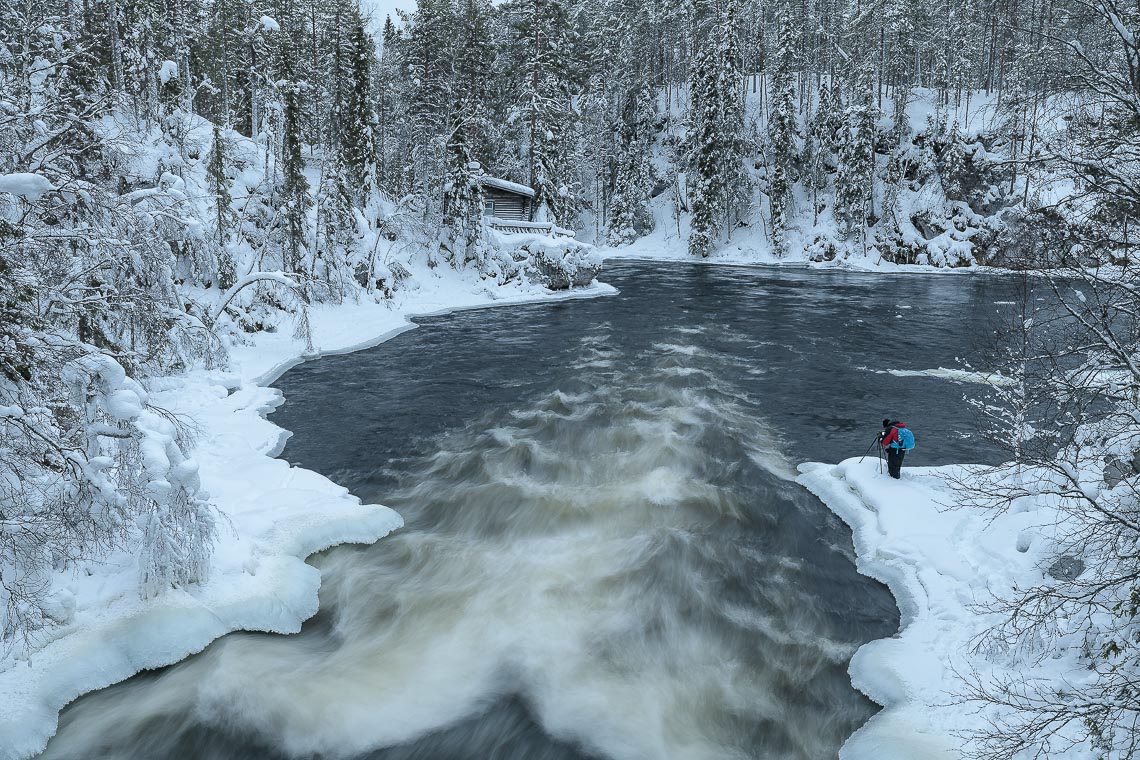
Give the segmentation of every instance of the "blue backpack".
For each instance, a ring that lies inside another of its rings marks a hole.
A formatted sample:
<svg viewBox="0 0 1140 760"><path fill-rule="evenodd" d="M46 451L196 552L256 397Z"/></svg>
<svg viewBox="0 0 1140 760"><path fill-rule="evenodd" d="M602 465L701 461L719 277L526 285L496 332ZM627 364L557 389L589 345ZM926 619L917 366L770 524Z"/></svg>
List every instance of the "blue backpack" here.
<svg viewBox="0 0 1140 760"><path fill-rule="evenodd" d="M915 446L915 436L908 428L902 427L897 428L900 448L906 451L912 450Z"/></svg>

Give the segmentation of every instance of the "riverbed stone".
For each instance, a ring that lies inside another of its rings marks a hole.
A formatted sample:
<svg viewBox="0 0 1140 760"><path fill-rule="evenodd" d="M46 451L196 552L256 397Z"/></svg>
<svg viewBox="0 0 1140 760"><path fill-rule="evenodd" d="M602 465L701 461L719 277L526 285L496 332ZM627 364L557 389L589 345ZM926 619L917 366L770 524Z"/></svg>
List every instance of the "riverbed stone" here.
<svg viewBox="0 0 1140 760"><path fill-rule="evenodd" d="M1073 581L1083 573L1085 566L1083 560L1077 557L1070 555L1062 555L1047 570L1048 575L1056 580L1063 581Z"/></svg>

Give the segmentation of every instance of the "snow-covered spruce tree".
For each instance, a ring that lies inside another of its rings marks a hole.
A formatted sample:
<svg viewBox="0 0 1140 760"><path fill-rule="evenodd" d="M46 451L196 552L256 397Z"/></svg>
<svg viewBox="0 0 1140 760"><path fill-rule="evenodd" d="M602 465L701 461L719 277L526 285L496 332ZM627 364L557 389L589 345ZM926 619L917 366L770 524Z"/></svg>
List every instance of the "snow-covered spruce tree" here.
<svg viewBox="0 0 1140 760"><path fill-rule="evenodd" d="M786 3L780 9L780 31L772 83L772 101L768 129L768 137L771 147L767 188L773 248L779 256L787 249L787 231L794 213L794 186L799 156L798 114L796 106L795 79L795 51L797 36L792 24L790 9Z"/></svg>
<svg viewBox="0 0 1140 760"><path fill-rule="evenodd" d="M564 0L526 0L511 32L525 52L524 65L517 73L521 80L520 97L525 119L527 167L530 185L535 191L533 205L536 220L570 225L581 208L577 178L579 115L572 104L583 74L578 53L578 39Z"/></svg>
<svg viewBox="0 0 1140 760"><path fill-rule="evenodd" d="M652 141L654 136L654 108L653 99L648 87L640 84L627 92L619 130L619 145L608 227L608 241L613 245L628 243L650 232L653 227L653 219L648 207L650 190L654 180L651 158Z"/></svg>
<svg viewBox="0 0 1140 760"><path fill-rule="evenodd" d="M386 17L381 38L383 47L374 72L376 133L375 140L377 155L378 187L389 194L397 195L393 184L393 175L400 176L390 170L395 161L393 154L396 144L396 91L399 68L397 61L397 43L398 33L391 17Z"/></svg>
<svg viewBox="0 0 1140 760"><path fill-rule="evenodd" d="M305 168L302 150L302 112L301 99L302 83L295 79L294 59L292 49L287 43L282 50L282 79L278 84L280 99L282 133L280 141L280 158L281 176L279 189L282 266L286 272L297 273L304 271L306 248L308 244L309 184L304 172Z"/></svg>
<svg viewBox="0 0 1140 760"><path fill-rule="evenodd" d="M462 105L470 149L476 158L492 159L505 150L497 143L492 112L496 95L492 70L496 57L494 19L494 9L489 0L461 0L456 11L456 24L458 37L452 89Z"/></svg>
<svg viewBox="0 0 1140 760"><path fill-rule="evenodd" d="M954 200L962 198L962 178L965 171L965 154L963 146L963 139L957 122L954 122L945 136L945 145L939 157L939 168L938 173L944 193L948 199Z"/></svg>
<svg viewBox="0 0 1140 760"><path fill-rule="evenodd" d="M804 168L804 183L812 193L813 215L813 225L817 224L819 216L824 207L820 197L820 191L828 187L830 177L835 167L835 153L840 128L843 122L837 96L832 93L834 89L828 82L821 82L818 89L816 108L807 125L807 133L804 143L804 154L802 160Z"/></svg>
<svg viewBox="0 0 1140 760"><path fill-rule="evenodd" d="M723 224L726 200L719 173L722 164L720 130L722 119L722 110L718 101L719 63L716 48L705 43L694 52L689 93L689 144L686 177L686 185L691 215L691 230L689 238L689 253L703 257L708 256Z"/></svg>
<svg viewBox="0 0 1140 760"><path fill-rule="evenodd" d="M838 156L838 171L835 182L835 214L845 236L849 238L862 229L872 211L871 206L875 161L874 156L875 112L870 71L865 69L856 79L844 115L844 123L839 133Z"/></svg>
<svg viewBox="0 0 1140 760"><path fill-rule="evenodd" d="M887 47L883 70L879 73L892 95L894 130L890 135L893 147L899 145L908 135L906 105L910 97L912 64L915 52L915 32L922 12L915 0L886 0L882 9L882 38Z"/></svg>
<svg viewBox="0 0 1140 760"><path fill-rule="evenodd" d="M734 54L737 31L733 14L719 5L702 0L695 8L698 40L691 64L688 121L687 170L686 175L691 217L690 254L706 257L730 218L733 205L738 200L743 188L741 125L740 61Z"/></svg>
<svg viewBox="0 0 1140 760"><path fill-rule="evenodd" d="M416 12L408 19L405 31L393 40L402 75L400 83L407 124L400 134L403 170L398 192L416 195L425 213L433 220L438 219L438 208L434 203L438 200L445 173L448 114L454 94L451 86L455 54L456 33L451 3L446 0L427 0L417 4Z"/></svg>
<svg viewBox="0 0 1140 760"><path fill-rule="evenodd" d="M228 141L220 127L215 126L213 130L213 140L208 160L206 177L207 187L213 197L214 207L214 242L216 246L217 276L217 284L223 291L233 285L236 275L234 258L230 247L237 225L237 217L232 207L232 199L230 191L230 180L227 173L228 155Z"/></svg>
<svg viewBox="0 0 1140 760"><path fill-rule="evenodd" d="M442 205L444 222L441 228L440 246L445 259L458 269L473 261L480 267L484 256L482 213L483 209L483 195L479 180L480 169L478 162L474 162L469 147L469 130L467 117L462 108L457 110L451 134L448 140L448 175L444 188Z"/></svg>
<svg viewBox="0 0 1140 760"><path fill-rule="evenodd" d="M445 259L458 269L472 262L481 271L484 267L486 254L483 220L484 199L479 179L481 168L475 157L479 144L487 141L490 130L487 115L492 57L489 23L490 6L485 0L465 0L457 10L456 25L459 36L452 87L458 98L451 112L447 142L446 178L443 185L442 204L443 219L439 243Z"/></svg>
<svg viewBox="0 0 1140 760"><path fill-rule="evenodd" d="M335 65L332 88L340 93L336 107L327 117L333 149L331 157L323 163L317 202L317 238L313 252L313 276L330 298L338 302L347 295L353 278L366 284L374 280L366 259L358 249L366 231L375 227L377 221L373 203L378 189L378 150L372 92L375 57L360 9L355 2L342 0L336 18L343 28L333 39L334 48L331 58Z"/></svg>
<svg viewBox="0 0 1140 760"><path fill-rule="evenodd" d="M743 89L743 63L744 57L741 44L742 24L742 0L725 0L722 4L722 17L719 36L723 66L723 76L721 84L721 96L724 104L725 152L729 159L723 169L728 205L727 234L731 235L733 229L743 220L752 204L750 179L745 170L745 157L755 152L756 148L754 134L745 130L745 107Z"/></svg>
<svg viewBox="0 0 1140 760"><path fill-rule="evenodd" d="M374 43L365 27L365 21L356 3L350 3L340 19L348 27L339 57L343 67L338 73L338 79L343 80L346 92L342 100L341 112L336 115L337 134L336 153L356 205L363 206L376 187L378 149L375 138L376 132L373 90Z"/></svg>

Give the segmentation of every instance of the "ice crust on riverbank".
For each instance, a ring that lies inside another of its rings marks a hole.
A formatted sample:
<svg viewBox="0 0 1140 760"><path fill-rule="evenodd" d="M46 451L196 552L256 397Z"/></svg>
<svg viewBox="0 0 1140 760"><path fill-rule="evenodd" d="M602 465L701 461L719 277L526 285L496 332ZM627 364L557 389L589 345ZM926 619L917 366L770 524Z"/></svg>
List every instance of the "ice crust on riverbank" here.
<svg viewBox="0 0 1140 760"><path fill-rule="evenodd" d="M866 643L853 656L849 670L854 686L885 708L848 739L839 755L844 760L933 760L963 757L964 734L984 726L994 707L965 701L963 675L1081 680L1081 670L1074 656L1038 663L1026 652L1001 652L979 645L979 636L1001 619L985 606L1019 586L1041 583L1049 554L1050 514L1045 508L997 513L961 505L951 483L956 479L970 480L967 466L904 468L900 482L880 473L877 460L869 457L862 462L851 458L838 465L802 464L798 480L851 527L859 572L887 584L895 597L902 617L899 635ZM1090 757L1077 749L1057 757Z"/></svg>
<svg viewBox="0 0 1140 760"><path fill-rule="evenodd" d="M315 351L309 353L290 328L255 334L248 345L233 346L227 371L200 371L149 381L150 402L179 416L197 435L194 451L203 485L220 514L221 527L210 580L142 601L137 592L137 558L122 552L57 579L61 623L23 646L0 653L0 760L25 758L40 752L56 729L59 710L82 694L119 682L141 671L169 665L199 651L220 636L238 629L292 634L317 611L320 573L304 559L314 553L342 543L371 543L402 526L402 518L386 506L365 504L325 477L276 459L289 434L264 417L284 401L279 391L266 386L292 365L326 354L343 353L383 342L415 326L408 318L470 308L609 295L617 291L604 283L554 294L538 285L475 283L456 270L439 269L434 277L421 279L418 287L389 301L317 306L309 313Z"/></svg>

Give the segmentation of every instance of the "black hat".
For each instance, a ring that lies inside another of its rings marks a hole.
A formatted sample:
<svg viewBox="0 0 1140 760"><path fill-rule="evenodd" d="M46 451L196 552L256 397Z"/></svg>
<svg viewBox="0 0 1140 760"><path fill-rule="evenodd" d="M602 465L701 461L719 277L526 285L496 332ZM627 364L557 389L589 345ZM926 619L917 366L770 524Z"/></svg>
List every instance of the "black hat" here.
<svg viewBox="0 0 1140 760"><path fill-rule="evenodd" d="M889 418L885 418L882 422L882 426L885 428L889 427L891 424L891 422Z"/></svg>

